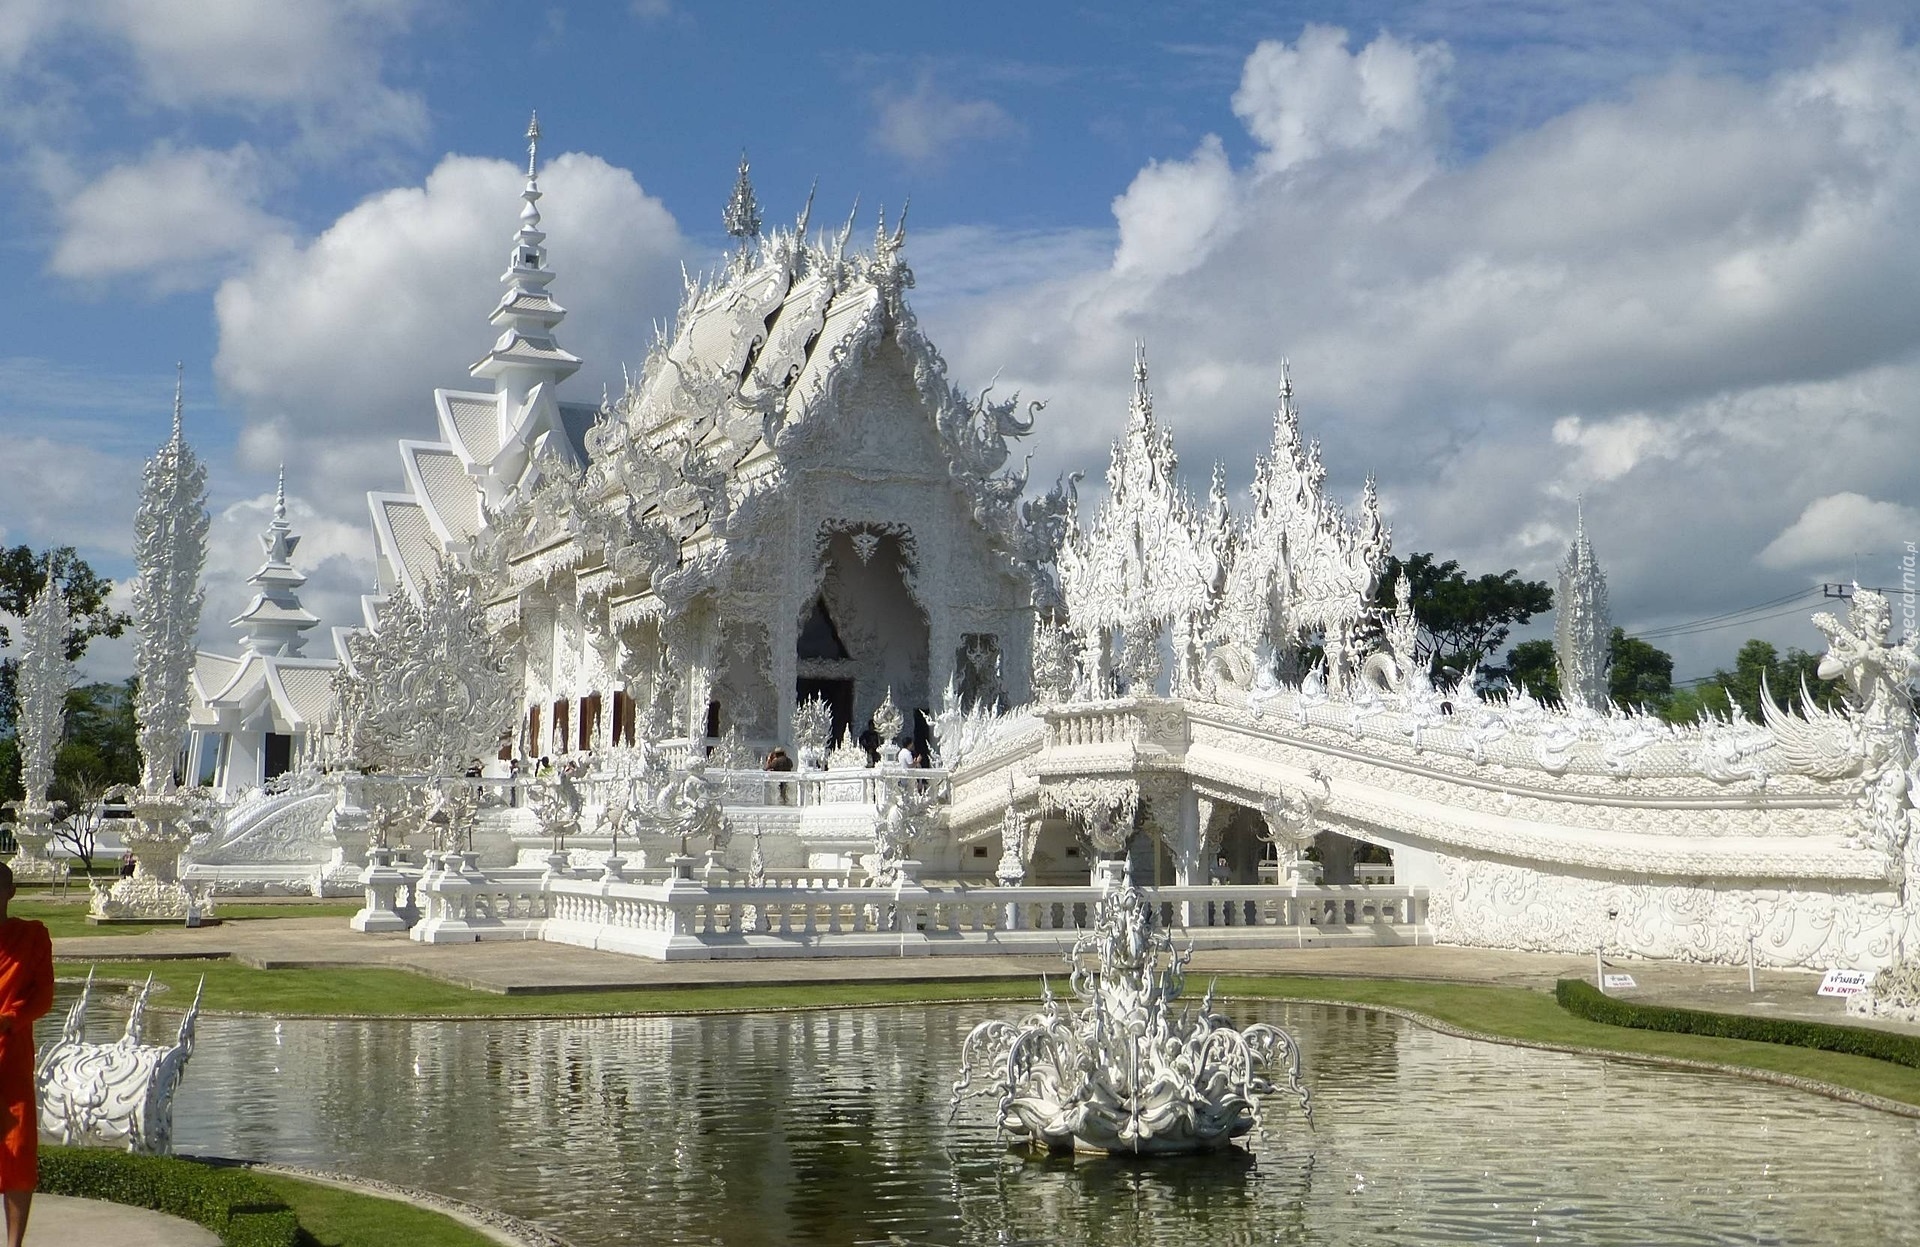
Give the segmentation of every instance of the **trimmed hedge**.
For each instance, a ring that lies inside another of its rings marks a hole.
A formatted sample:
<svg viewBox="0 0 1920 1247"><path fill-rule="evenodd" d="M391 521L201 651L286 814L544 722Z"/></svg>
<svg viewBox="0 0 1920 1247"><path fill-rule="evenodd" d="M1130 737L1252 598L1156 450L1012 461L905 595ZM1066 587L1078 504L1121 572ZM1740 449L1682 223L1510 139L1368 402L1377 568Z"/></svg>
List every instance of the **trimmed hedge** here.
<svg viewBox="0 0 1920 1247"><path fill-rule="evenodd" d="M40 1191L51 1194L96 1199L157 1211L197 1223L217 1233L224 1247L297 1247L305 1241L295 1213L264 1183L243 1168L213 1166L174 1158L136 1155L103 1149L44 1145L40 1152Z"/></svg>
<svg viewBox="0 0 1920 1247"><path fill-rule="evenodd" d="M1577 1016L1600 1023L1631 1028L1788 1045L1859 1056L1920 1068L1920 1036L1873 1029L1783 1018L1775 1018L1636 1004L1606 995L1582 979L1562 979L1556 985L1555 998L1562 1007Z"/></svg>

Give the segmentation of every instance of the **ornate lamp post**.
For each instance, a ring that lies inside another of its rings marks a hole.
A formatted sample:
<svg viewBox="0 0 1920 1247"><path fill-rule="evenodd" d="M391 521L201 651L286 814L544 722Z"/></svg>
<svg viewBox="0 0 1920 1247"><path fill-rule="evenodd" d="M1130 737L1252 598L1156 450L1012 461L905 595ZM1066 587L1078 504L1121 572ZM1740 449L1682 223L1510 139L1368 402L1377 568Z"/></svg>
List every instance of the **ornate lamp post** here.
<svg viewBox="0 0 1920 1247"><path fill-rule="evenodd" d="M142 763L141 781L133 801L137 825L124 836L136 863L135 873L109 889L95 888L92 914L101 918L186 918L197 910L196 900L178 880L178 860L192 833L185 820L188 807L179 791L176 772L187 732L193 647L205 593L200 583L209 523L206 507L206 469L184 440L181 419L181 390L177 379L171 437L144 466L141 495L135 517L135 577L132 588L137 687L135 710Z"/></svg>

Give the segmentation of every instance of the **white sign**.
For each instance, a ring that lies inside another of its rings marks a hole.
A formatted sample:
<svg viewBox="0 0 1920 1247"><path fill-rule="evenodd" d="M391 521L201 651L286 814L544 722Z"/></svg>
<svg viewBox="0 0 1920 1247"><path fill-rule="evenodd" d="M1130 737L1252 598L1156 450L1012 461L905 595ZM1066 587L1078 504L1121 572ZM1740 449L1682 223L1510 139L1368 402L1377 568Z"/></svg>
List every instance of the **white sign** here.
<svg viewBox="0 0 1920 1247"><path fill-rule="evenodd" d="M1632 989L1636 987L1635 979L1629 974L1619 973L1608 973L1603 976L1603 990Z"/></svg>
<svg viewBox="0 0 1920 1247"><path fill-rule="evenodd" d="M1833 969L1826 972L1817 992L1819 996L1847 997L1863 991L1870 985L1875 975L1874 971Z"/></svg>

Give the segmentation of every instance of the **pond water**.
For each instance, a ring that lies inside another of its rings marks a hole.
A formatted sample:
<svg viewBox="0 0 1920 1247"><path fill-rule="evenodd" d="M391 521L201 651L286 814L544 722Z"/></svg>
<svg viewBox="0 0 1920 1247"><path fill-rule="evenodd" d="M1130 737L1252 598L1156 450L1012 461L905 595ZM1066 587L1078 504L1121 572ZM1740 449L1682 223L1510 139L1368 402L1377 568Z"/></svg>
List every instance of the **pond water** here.
<svg viewBox="0 0 1920 1247"><path fill-rule="evenodd" d="M1265 1133L1248 1152L1143 1162L1028 1158L997 1139L989 1100L970 1101L952 1126L946 1110L963 1036L979 1020L1018 1013L1016 1005L961 1005L710 1018L501 1022L290 1022L205 1018L175 1117L178 1150L321 1167L418 1186L518 1214L583 1247L619 1244L1209 1244L1688 1244L1893 1243L1920 1232L1920 1123L1742 1079L1662 1070L1451 1038L1390 1016L1351 1008L1232 1002L1230 1015L1286 1025L1301 1041L1318 1123L1311 1131L1284 1095L1268 1101ZM123 1020L97 1009L98 1037L111 1037Z"/></svg>

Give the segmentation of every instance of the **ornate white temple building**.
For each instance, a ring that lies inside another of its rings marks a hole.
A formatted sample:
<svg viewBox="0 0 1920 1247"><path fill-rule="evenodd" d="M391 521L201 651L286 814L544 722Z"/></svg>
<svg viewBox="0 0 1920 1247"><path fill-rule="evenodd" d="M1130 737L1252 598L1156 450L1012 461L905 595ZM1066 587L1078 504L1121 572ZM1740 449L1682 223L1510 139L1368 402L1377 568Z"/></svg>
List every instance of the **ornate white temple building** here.
<svg viewBox="0 0 1920 1247"><path fill-rule="evenodd" d="M1351 512L1334 502L1286 381L1244 505L1216 467L1203 498L1181 485L1171 429L1155 414L1143 350L1097 508L1086 517L1071 481L1032 497L1009 444L1032 433L1039 404L959 391L909 309L904 225L881 225L867 254L849 248L853 227L764 229L744 168L724 218L736 245L712 276L690 283L676 320L617 399L585 406L559 396L581 362L562 347L532 151L520 218L473 389L435 391L431 440L401 441L402 489L370 495L381 588L364 603L370 629L393 616L495 683L434 703L446 727L471 733L460 707L510 705L478 738L494 778L423 777L424 806L336 770L334 813L303 840L335 882L374 844L360 926L428 939L543 938L664 957L976 951L1056 942L1085 915L1090 866L1153 885L1161 914L1224 944L1419 941L1813 967L1894 965L1920 942L1910 883L1920 846L1907 771L1917 755L1909 681L1920 642L1894 639L1885 601L1862 589L1847 621L1815 618L1832 642L1822 675L1848 681L1850 712L1781 711L1676 727L1608 700L1606 585L1581 522L1561 575L1556 643L1564 705L1429 679L1411 606L1378 600L1391 542L1372 480ZM270 536L259 610L241 618L252 663L284 684L292 637L287 536ZM346 717L424 683L390 645L386 674L354 667ZM242 687L227 668L207 667L207 716ZM311 819L330 791L318 780L285 802ZM901 746L930 745L932 769L902 769ZM795 772L759 769L775 746L798 760ZM408 839L425 862L395 864ZM432 681L461 685L458 661Z"/></svg>
<svg viewBox="0 0 1920 1247"><path fill-rule="evenodd" d="M471 373L487 390L435 392L439 441L400 443L407 490L370 495L384 593L413 592L450 557L484 574L489 620L517 644L525 695L516 750L533 759L632 741L637 730L699 740L736 732L759 754L785 740L796 702L817 696L831 709L834 736L862 733L889 697L922 736L937 695L949 682L998 707L1026 699L1033 601L1044 596L1048 535L1019 504L1025 479L1004 473L1009 439L1030 431L1014 400L971 399L954 388L902 296L913 279L900 256L905 224L879 230L870 256L849 251L850 221L830 239L811 236L807 213L791 228L763 234L746 175L727 216L739 246L713 278L690 287L673 331L624 394L604 410L560 402L557 387L581 365L554 337L565 311L553 298L532 161L495 321L502 333Z"/></svg>

